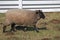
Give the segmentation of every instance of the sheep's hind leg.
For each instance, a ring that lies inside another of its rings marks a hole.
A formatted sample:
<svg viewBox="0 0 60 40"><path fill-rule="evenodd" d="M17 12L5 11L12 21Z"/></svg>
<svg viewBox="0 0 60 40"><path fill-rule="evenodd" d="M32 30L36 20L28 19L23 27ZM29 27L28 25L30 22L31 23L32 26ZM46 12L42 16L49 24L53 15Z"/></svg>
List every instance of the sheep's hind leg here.
<svg viewBox="0 0 60 40"><path fill-rule="evenodd" d="M7 31L4 30L6 30L6 26L4 26L3 29L3 33Z"/></svg>
<svg viewBox="0 0 60 40"><path fill-rule="evenodd" d="M15 29L15 23L12 23L11 26L11 30L9 31L15 31L13 32L17 31Z"/></svg>
<svg viewBox="0 0 60 40"><path fill-rule="evenodd" d="M34 30L36 30L36 32L39 32L38 28L34 25Z"/></svg>

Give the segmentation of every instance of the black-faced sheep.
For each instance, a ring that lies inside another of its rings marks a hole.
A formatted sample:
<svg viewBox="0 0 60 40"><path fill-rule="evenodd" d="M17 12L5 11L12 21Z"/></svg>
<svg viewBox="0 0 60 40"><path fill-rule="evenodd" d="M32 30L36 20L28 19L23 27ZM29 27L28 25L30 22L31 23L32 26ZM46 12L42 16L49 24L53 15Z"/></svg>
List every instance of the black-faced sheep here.
<svg viewBox="0 0 60 40"><path fill-rule="evenodd" d="M6 15L5 20L3 24L4 25L3 28L3 32L5 32L6 26L11 25L11 30L14 31L15 31L14 26L17 25L21 25L26 26L30 25L34 26L35 29L38 33L38 30L36 26L37 21L42 18L43 18L44 20L45 16L41 10L31 11L32 10L19 9L11 9L13 10L8 10L5 15Z"/></svg>

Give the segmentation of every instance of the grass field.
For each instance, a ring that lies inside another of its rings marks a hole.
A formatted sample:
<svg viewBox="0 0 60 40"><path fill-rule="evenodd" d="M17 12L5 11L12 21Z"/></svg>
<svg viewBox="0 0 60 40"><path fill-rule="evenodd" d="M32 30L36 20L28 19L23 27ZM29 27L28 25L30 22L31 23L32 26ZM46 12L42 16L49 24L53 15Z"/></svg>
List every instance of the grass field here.
<svg viewBox="0 0 60 40"><path fill-rule="evenodd" d="M32 27L28 28L28 30L24 32L23 30L18 30L15 32L9 32L3 33L2 31L2 27L4 26L0 25L0 40L60 40L60 12L51 12L49 13L44 13L46 17L43 21L43 19L39 20L37 24L38 28L40 28L39 31L39 33L35 32L37 31L34 31ZM5 17L5 14L0 14L0 23L4 21ZM7 27L8 32L10 28L11 27Z"/></svg>

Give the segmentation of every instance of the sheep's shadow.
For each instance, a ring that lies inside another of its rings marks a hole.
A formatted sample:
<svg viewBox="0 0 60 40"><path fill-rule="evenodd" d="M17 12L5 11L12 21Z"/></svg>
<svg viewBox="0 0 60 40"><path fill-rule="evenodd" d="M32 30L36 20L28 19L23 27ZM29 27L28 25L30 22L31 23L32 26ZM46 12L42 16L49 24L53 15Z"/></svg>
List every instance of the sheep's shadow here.
<svg viewBox="0 0 60 40"><path fill-rule="evenodd" d="M24 26L16 26L16 28L15 26L16 30L20 30L27 31L34 31L34 27L30 27ZM38 30L47 30L47 28L45 27L41 28L38 28Z"/></svg>

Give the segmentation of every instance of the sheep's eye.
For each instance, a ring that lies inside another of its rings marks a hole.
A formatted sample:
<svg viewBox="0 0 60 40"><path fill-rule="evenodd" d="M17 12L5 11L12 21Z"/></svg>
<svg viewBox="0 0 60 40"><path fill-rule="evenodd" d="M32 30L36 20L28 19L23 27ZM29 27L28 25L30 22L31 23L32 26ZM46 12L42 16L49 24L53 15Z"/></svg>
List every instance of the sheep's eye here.
<svg viewBox="0 0 60 40"><path fill-rule="evenodd" d="M38 12L35 13L38 14Z"/></svg>

